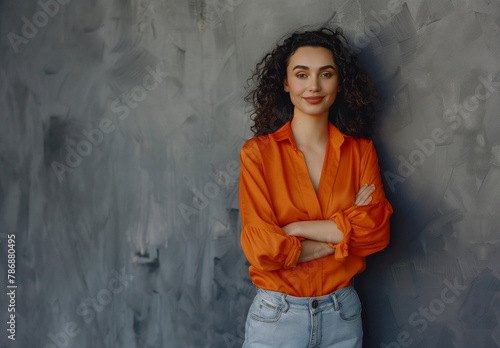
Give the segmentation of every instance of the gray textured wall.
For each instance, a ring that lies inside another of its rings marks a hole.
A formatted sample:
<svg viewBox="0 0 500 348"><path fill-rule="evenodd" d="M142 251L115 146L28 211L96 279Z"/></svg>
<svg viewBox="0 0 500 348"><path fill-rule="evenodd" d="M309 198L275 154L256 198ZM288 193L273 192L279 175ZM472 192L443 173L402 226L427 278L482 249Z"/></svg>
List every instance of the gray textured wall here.
<svg viewBox="0 0 500 348"><path fill-rule="evenodd" d="M499 116L500 6L499 0L408 0L308 1L221 0L23 1L0 1L0 278L1 345L13 347L240 347L246 313L254 293L239 242L240 223L238 208L239 149L250 135L243 98L245 81L255 63L281 36L300 25L328 23L342 26L382 92L377 145L388 197L395 208L390 247L368 259L368 270L355 282L363 300L366 347L500 347L499 257L500 253L500 120ZM15 277L16 341L7 339L10 299L6 282L10 234L15 234Z"/></svg>

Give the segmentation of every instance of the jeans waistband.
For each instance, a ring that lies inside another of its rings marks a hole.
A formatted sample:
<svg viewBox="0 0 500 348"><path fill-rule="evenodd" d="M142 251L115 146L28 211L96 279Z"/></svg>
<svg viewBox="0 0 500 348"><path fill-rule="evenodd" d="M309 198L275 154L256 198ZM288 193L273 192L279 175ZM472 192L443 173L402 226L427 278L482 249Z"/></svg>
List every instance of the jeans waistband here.
<svg viewBox="0 0 500 348"><path fill-rule="evenodd" d="M317 309L333 304L336 310L338 310L340 305L339 302L343 300L354 288L352 284L351 285L341 288L327 295L315 297L297 297L274 291L257 288L258 293L265 299L272 300L282 303L285 311L290 307L306 309Z"/></svg>

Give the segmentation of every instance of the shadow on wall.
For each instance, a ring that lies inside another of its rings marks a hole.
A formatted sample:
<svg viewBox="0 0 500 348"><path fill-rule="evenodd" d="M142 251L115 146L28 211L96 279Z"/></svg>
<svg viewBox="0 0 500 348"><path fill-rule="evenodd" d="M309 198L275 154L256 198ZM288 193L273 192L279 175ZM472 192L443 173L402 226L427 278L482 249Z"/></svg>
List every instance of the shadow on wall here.
<svg viewBox="0 0 500 348"><path fill-rule="evenodd" d="M366 46L361 53L362 59L374 73L385 96L384 113L377 146L386 193L395 210L391 223L391 243L387 249L367 258L368 269L356 281L364 307L365 347L497 347L500 343L498 332L498 294L500 290L497 261L500 254L500 239L497 232L500 207L500 124L498 117L500 82L499 68L484 42L486 28L478 23L479 18L499 18L499 7L487 15L484 8L475 7L480 13L463 8L438 11L422 2L419 8L413 7L413 16L401 23L402 13L395 14L389 26L381 30L370 46ZM420 30L411 40L397 41L397 32L400 25L413 25ZM391 70L387 65L393 52L402 63ZM455 42L447 44L447 38L455 37L463 30L470 34ZM380 69L381 57L387 58L384 69ZM414 52L410 59L404 60L405 52ZM462 24L458 33L453 33L458 22ZM422 47L417 42L426 42Z"/></svg>

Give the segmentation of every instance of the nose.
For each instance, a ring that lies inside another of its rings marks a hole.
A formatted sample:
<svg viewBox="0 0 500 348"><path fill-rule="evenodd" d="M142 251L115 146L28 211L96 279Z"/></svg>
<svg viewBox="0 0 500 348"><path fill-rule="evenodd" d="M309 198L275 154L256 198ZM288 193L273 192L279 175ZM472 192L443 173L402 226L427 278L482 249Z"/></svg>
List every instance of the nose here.
<svg viewBox="0 0 500 348"><path fill-rule="evenodd" d="M312 92L316 92L320 90L319 78L314 76L310 76L312 77L308 80L310 81L309 90Z"/></svg>

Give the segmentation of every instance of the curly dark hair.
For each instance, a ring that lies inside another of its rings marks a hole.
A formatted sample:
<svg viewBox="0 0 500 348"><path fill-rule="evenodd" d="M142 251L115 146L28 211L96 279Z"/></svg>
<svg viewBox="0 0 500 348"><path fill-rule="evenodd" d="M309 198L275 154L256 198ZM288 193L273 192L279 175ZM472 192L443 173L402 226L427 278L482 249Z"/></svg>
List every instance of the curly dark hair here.
<svg viewBox="0 0 500 348"><path fill-rule="evenodd" d="M350 49L346 39L340 28L332 29L325 27L321 29L301 32L296 31L279 44L258 63L254 72L249 81L253 81L254 85L244 100L253 104L254 110L250 116L254 124L250 127L255 136L269 134L277 130L293 117L293 106L288 93L284 91L283 84L290 57L295 53L297 49L304 46L323 47L331 51L335 62L339 69L339 80L341 88L329 112L329 121L343 133L358 138L371 138L373 128L374 110L374 103L378 96L377 89L369 77L358 64L357 56Z"/></svg>

